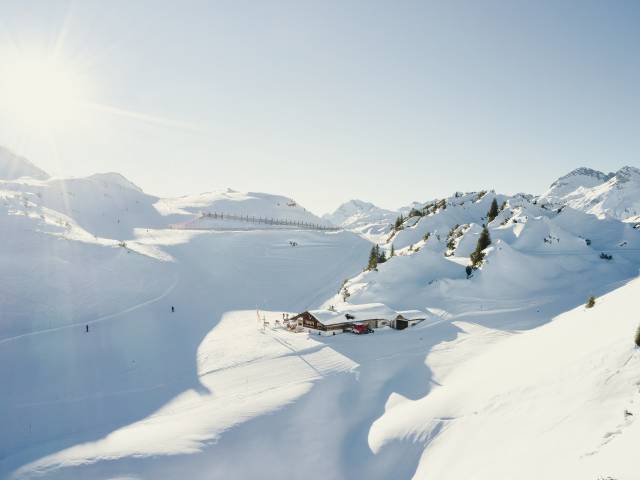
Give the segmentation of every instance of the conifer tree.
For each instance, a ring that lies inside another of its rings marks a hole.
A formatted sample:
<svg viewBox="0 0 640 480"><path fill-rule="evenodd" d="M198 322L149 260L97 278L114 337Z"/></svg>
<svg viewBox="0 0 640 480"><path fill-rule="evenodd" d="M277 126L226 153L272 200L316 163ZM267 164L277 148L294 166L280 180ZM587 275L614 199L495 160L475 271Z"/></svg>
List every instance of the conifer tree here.
<svg viewBox="0 0 640 480"><path fill-rule="evenodd" d="M381 250L379 246L377 245L376 244L376 248L377 262L379 264L384 263L386 260L385 252Z"/></svg>
<svg viewBox="0 0 640 480"><path fill-rule="evenodd" d="M482 262L484 258L484 254L483 250L487 248L491 244L491 240L489 232L486 226L484 226L477 243L475 251L471 254L470 259L472 263L472 268L477 268Z"/></svg>
<svg viewBox="0 0 640 480"><path fill-rule="evenodd" d="M395 248L393 243L391 246L390 254L390 258L391 257L395 256Z"/></svg>
<svg viewBox="0 0 640 480"><path fill-rule="evenodd" d="M370 253L367 268L368 270L372 270L377 268L378 259L377 250L377 245L372 247Z"/></svg>
<svg viewBox="0 0 640 480"><path fill-rule="evenodd" d="M487 214L487 223L489 223L495 219L499 212L498 205L496 200L494 196L494 198L490 206L490 208Z"/></svg>

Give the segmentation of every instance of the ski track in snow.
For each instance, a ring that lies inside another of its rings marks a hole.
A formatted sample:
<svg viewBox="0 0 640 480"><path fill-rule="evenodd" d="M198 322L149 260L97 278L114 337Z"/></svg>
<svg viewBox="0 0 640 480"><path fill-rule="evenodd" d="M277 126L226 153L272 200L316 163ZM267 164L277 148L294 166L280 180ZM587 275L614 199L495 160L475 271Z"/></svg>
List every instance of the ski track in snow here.
<svg viewBox="0 0 640 480"><path fill-rule="evenodd" d="M0 345L21 339L64 330L76 328L80 326L96 324L131 312L143 307L150 305L159 301L166 297L172 292L179 282L178 276L176 275L171 285L160 295L129 307L123 310L102 316L94 319L62 326L37 331L6 338L0 340Z"/></svg>

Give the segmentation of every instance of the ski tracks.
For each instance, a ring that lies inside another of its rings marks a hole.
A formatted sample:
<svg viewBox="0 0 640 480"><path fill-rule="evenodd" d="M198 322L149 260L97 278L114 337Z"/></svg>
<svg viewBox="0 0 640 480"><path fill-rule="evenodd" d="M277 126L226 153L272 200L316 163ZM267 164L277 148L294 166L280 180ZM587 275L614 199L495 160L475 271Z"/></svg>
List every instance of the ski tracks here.
<svg viewBox="0 0 640 480"><path fill-rule="evenodd" d="M125 309L90 320L37 331L6 338L0 340L0 345L25 338L69 329L76 328L82 325L91 325L109 320L131 312L152 304L161 300L170 294L175 288L179 282L178 274L176 275L172 283L164 292L157 296L143 302L136 304Z"/></svg>

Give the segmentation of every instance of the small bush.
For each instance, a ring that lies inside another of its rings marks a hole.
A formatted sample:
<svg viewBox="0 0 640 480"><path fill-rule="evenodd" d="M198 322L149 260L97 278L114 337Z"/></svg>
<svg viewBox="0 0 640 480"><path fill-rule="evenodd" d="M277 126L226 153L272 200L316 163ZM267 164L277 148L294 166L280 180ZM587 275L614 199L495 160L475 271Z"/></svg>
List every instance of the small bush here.
<svg viewBox="0 0 640 480"><path fill-rule="evenodd" d="M594 307L596 302L596 298L594 296L590 296L586 304L586 308L592 308Z"/></svg>
<svg viewBox="0 0 640 480"><path fill-rule="evenodd" d="M635 339L635 343L637 347L640 347L640 325L639 325L636 331Z"/></svg>
<svg viewBox="0 0 640 480"><path fill-rule="evenodd" d="M341 293L343 302L347 302L347 301L351 295L346 285L345 285L342 290ZM334 310L335 312L335 308L334 306Z"/></svg>

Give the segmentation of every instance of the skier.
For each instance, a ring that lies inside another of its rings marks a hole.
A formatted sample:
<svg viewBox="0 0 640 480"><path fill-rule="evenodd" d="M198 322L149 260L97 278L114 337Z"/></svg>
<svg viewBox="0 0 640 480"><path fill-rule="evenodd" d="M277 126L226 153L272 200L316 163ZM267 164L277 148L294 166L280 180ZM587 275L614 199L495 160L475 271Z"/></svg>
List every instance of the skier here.
<svg viewBox="0 0 640 480"><path fill-rule="evenodd" d="M88 323L85 327L86 334L87 333L89 333L89 327Z"/></svg>
<svg viewBox="0 0 640 480"><path fill-rule="evenodd" d="M174 313L175 311L175 310L174 306L171 306L171 312Z"/></svg>

